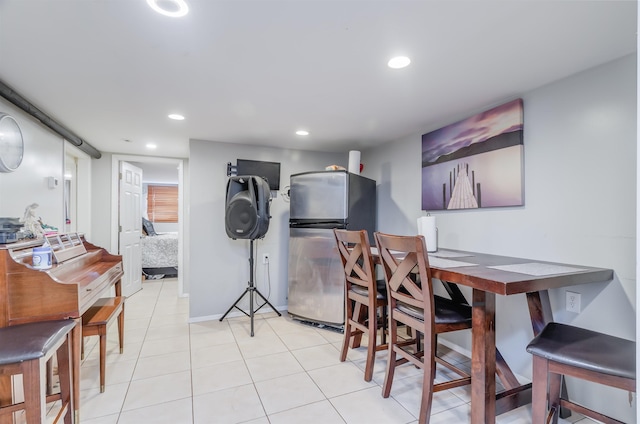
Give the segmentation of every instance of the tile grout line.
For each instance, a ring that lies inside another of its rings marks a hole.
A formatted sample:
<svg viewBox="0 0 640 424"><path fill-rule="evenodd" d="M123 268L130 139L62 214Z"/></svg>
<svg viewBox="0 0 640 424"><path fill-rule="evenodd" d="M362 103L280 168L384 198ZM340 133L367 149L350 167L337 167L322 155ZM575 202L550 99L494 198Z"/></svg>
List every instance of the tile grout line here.
<svg viewBox="0 0 640 424"><path fill-rule="evenodd" d="M142 342L140 350L136 358L136 363L130 378L127 384L127 389L123 398L122 404L118 413L117 423L119 422L124 411L124 406L126 402L131 386L135 372L138 366L140 360L140 356L150 328L153 317L155 313L158 301L164 285L164 281L160 283L160 288L156 297L149 319ZM126 323L126 314L125 316L125 325ZM142 291L143 289L139 290Z"/></svg>

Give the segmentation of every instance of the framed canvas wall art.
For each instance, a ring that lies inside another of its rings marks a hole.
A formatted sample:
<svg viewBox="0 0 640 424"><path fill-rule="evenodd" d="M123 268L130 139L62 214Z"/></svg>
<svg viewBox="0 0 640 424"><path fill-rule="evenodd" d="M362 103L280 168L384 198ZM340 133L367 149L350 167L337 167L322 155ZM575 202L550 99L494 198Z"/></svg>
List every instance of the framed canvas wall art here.
<svg viewBox="0 0 640 424"><path fill-rule="evenodd" d="M426 211L518 206L524 205L524 186L523 161L524 157L523 134L523 99L517 99L423 135L422 140L422 209Z"/></svg>

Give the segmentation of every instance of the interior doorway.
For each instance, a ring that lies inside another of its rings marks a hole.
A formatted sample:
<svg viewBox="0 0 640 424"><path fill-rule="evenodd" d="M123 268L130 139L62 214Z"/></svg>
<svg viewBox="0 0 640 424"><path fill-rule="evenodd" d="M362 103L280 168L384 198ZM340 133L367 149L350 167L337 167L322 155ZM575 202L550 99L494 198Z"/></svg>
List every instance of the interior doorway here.
<svg viewBox="0 0 640 424"><path fill-rule="evenodd" d="M117 181L119 169L121 162L127 162L143 169L143 181L161 181L157 175L175 175L174 179L164 180L165 183L177 183L178 189L178 221L172 229L177 229L177 244L178 292L178 296L188 296L188 291L186 273L184 257L185 235L184 198L184 186L185 160L176 158L165 158L125 155L112 155L112 171L113 181ZM112 247L113 251L118 251L118 226L120 221L118 203L119 196L117 183L113 183L112 188ZM160 224L159 228L160 232L168 228ZM146 212L146 204L140 208ZM139 271L142 275L142 265Z"/></svg>

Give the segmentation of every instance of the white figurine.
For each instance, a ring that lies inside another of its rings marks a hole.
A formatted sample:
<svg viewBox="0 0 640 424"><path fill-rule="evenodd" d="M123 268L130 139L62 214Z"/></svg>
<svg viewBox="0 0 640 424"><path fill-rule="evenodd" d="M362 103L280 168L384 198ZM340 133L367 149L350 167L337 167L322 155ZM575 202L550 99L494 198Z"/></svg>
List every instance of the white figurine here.
<svg viewBox="0 0 640 424"><path fill-rule="evenodd" d="M35 210L39 205L37 203L33 203L25 208L24 216L21 222L22 222L25 230L32 233L35 238L40 238L44 236L44 231L40 222L40 221L36 215Z"/></svg>

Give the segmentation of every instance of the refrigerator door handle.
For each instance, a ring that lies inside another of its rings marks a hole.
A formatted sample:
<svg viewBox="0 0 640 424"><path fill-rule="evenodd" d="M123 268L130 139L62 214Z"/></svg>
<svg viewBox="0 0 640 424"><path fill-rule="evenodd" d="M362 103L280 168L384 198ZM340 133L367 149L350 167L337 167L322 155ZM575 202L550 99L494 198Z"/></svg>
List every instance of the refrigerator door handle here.
<svg viewBox="0 0 640 424"><path fill-rule="evenodd" d="M296 221L290 222L290 228L308 228L325 229L342 228L346 228L347 224L347 220L338 220L334 221L325 222L307 221Z"/></svg>

